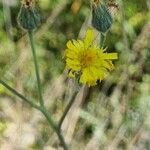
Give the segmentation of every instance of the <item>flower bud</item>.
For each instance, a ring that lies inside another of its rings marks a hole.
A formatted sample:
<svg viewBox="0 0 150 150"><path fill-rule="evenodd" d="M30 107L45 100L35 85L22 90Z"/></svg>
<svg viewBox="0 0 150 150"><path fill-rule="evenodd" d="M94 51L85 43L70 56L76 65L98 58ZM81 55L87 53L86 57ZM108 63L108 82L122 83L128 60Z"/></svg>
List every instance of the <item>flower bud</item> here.
<svg viewBox="0 0 150 150"><path fill-rule="evenodd" d="M39 14L36 8L35 7L35 0L22 0L22 5L19 13L18 16L17 20L19 25L24 29L28 30L32 30L38 27L41 21L40 15Z"/></svg>
<svg viewBox="0 0 150 150"><path fill-rule="evenodd" d="M97 30L101 32L105 32L111 27L113 20L111 15L107 8L106 4L101 0L94 0L92 4L92 23L93 27L97 29Z"/></svg>

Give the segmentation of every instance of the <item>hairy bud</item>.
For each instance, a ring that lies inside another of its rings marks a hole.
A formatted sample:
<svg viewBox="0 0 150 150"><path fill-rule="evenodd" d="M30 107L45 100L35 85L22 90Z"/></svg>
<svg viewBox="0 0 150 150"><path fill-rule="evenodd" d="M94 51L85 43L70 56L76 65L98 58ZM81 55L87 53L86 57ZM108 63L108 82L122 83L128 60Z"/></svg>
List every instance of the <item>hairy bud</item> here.
<svg viewBox="0 0 150 150"><path fill-rule="evenodd" d="M20 12L19 12L17 20L19 25L24 29L28 30L32 30L38 27L41 21L40 15L39 14L35 6L35 0L22 0L22 5L20 9Z"/></svg>
<svg viewBox="0 0 150 150"><path fill-rule="evenodd" d="M101 0L94 0L92 3L92 23L93 27L97 29L97 30L101 32L105 32L111 27L113 20L111 14L108 10L106 4Z"/></svg>

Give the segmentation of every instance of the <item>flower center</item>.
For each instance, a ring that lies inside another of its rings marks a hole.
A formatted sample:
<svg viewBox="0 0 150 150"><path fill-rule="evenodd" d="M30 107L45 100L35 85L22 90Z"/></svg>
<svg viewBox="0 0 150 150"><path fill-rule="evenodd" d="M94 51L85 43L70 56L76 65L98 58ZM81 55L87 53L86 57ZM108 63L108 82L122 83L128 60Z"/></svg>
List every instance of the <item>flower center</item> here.
<svg viewBox="0 0 150 150"><path fill-rule="evenodd" d="M81 67L84 68L88 67L92 64L95 59L95 55L91 52L89 51L87 51L83 53L80 58Z"/></svg>

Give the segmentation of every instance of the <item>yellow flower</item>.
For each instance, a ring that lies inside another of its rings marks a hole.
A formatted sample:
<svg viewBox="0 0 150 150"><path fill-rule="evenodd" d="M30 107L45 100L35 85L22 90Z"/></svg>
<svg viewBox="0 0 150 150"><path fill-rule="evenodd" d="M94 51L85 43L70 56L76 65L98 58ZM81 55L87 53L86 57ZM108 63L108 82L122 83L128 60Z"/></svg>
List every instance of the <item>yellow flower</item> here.
<svg viewBox="0 0 150 150"><path fill-rule="evenodd" d="M118 58L117 53L105 53L106 49L100 48L93 43L94 37L94 31L91 29L89 29L86 34L85 38L83 41L79 40L75 40L69 41L67 43L67 48L65 51L65 55L66 67L69 71L69 76L71 77L75 77L75 75L79 75L80 77L80 83L86 84L89 86L93 86L97 84L97 81L99 81L103 80L108 72L114 69L114 65L113 65L111 60L116 59Z"/></svg>

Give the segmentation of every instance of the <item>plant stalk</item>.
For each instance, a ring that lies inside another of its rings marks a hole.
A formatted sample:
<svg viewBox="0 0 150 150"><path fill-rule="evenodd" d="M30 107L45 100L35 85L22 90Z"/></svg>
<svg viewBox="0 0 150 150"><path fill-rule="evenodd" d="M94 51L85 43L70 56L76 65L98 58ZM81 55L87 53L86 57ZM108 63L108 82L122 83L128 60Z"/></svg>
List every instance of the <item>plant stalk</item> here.
<svg viewBox="0 0 150 150"><path fill-rule="evenodd" d="M44 103L42 93L41 82L39 72L39 68L37 58L36 52L34 44L33 36L33 32L32 31L28 31L29 38L31 46L33 57L34 64L35 68L36 75L38 88L38 91L40 103L40 110L47 120L49 124L56 133L57 134L60 141L64 149L64 150L68 150L67 145L65 142L65 141L60 129L58 128L56 123L54 121L49 113L46 109L44 105Z"/></svg>
<svg viewBox="0 0 150 150"><path fill-rule="evenodd" d="M49 113L45 108L46 107L41 107L41 109L40 109L42 113L45 117L52 128L56 133L59 139L64 150L68 150L67 144L66 144L63 136L60 129L59 129L57 125L51 117Z"/></svg>
<svg viewBox="0 0 150 150"><path fill-rule="evenodd" d="M62 124L65 118L71 107L75 100L76 94L77 96L78 91L75 91L71 97L71 99L70 99L68 104L65 109L61 117L58 125L59 129L61 129Z"/></svg>
<svg viewBox="0 0 150 150"><path fill-rule="evenodd" d="M1 84L6 88L12 93L20 98L24 101L28 103L28 104L34 108L38 109L38 111L40 107L31 101L27 99L29 98L27 98L11 87L6 83L4 81L0 80L0 84Z"/></svg>
<svg viewBox="0 0 150 150"><path fill-rule="evenodd" d="M102 33L100 35L100 47L102 47L103 49L104 45L106 38L106 34Z"/></svg>
<svg viewBox="0 0 150 150"><path fill-rule="evenodd" d="M29 100L24 96L11 87L3 81L1 80L0 79L0 84L1 84L5 87L12 93L20 98L27 103L32 107L42 112L42 113L46 118L48 122L52 128L56 133L57 134L60 141L64 149L64 150L68 150L68 149L63 136L62 135L61 130L59 130L59 129L52 118L51 117L49 113L46 109L47 108L43 107L37 105L31 101Z"/></svg>
<svg viewBox="0 0 150 150"><path fill-rule="evenodd" d="M33 35L33 31L28 31L29 38L31 46L33 57L34 64L35 68L36 78L37 78L38 92L39 96L40 104L43 108L44 104L44 103L42 95L41 80L40 81L39 68L37 58L36 52L34 44Z"/></svg>

